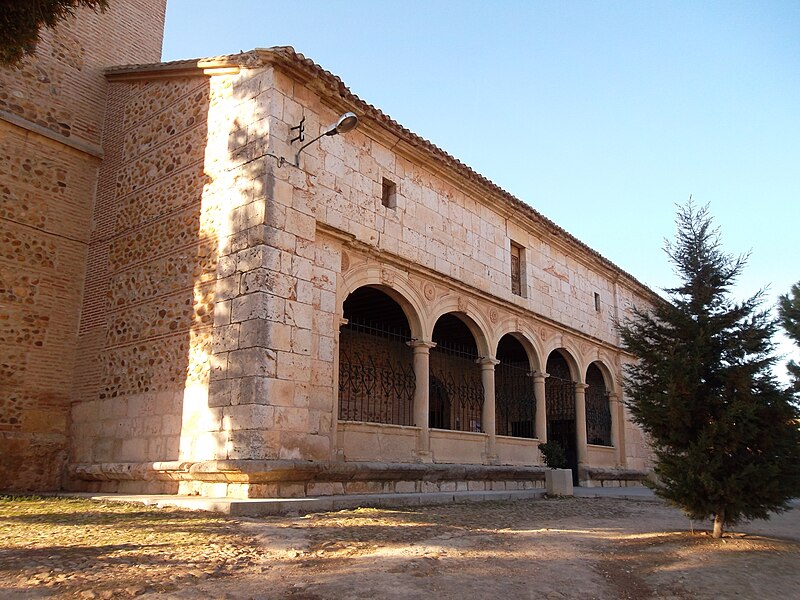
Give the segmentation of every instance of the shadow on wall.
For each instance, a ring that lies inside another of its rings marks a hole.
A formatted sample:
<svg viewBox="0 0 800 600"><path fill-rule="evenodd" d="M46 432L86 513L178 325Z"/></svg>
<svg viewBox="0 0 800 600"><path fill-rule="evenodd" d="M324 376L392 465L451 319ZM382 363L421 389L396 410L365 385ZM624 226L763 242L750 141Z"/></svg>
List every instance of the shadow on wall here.
<svg viewBox="0 0 800 600"><path fill-rule="evenodd" d="M76 372L77 391L72 420L71 463L97 470L100 463L147 463L176 460L209 441L199 433L219 430L222 420L207 411L206 395L209 377L220 223L224 197L215 190L215 169L220 168L206 149L211 145L209 107L214 92L207 77L110 82L105 157L100 174L79 343L81 359ZM125 482L90 483L91 489L107 491L145 491ZM176 491L173 483L151 491ZM206 453L217 454L220 450L211 444ZM181 440L184 431L192 432L190 439Z"/></svg>
<svg viewBox="0 0 800 600"><path fill-rule="evenodd" d="M56 144L0 119L0 490L29 491L58 489L65 461L73 359L75 354L75 324L80 311L81 287L75 284L84 278L84 242L88 237L92 195L95 182L96 160ZM0 90L9 76L8 70L0 69Z"/></svg>
<svg viewBox="0 0 800 600"><path fill-rule="evenodd" d="M186 408L181 455L192 460L215 459L275 458L274 408L265 403L265 381L276 376L276 352L266 346L275 344L274 335L268 327L285 321L284 297L296 293L287 278L279 278L265 253L269 224L280 229L284 220L283 208L268 200L274 185L272 170L274 158L265 155L269 150L269 102L258 96L270 93L250 84L258 76L250 73L225 85L226 76L212 79L212 113L209 117L209 136L206 161L207 171L212 181L204 195L204 203L216 207L219 225L216 235L219 264L215 303L215 328L210 364L210 381L207 400L197 402L199 419L220 420L220 425L213 432L191 422Z"/></svg>

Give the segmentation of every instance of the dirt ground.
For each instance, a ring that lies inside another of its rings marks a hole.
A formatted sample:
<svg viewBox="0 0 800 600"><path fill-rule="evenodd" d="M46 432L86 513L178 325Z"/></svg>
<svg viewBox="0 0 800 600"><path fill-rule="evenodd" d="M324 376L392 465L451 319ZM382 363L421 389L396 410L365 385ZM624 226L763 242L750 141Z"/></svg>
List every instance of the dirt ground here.
<svg viewBox="0 0 800 600"><path fill-rule="evenodd" d="M394 509L361 509L294 517L231 520L218 515L81 501L8 499L0 501L0 598L151 598L253 600L285 598L300 600L375 598L400 599L432 596L437 599L490 598L603 599L690 599L747 598L791 600L800 597L800 512L797 508L772 519L740 526L718 541L701 532L710 524L691 523L679 512L653 500L569 498Z"/></svg>

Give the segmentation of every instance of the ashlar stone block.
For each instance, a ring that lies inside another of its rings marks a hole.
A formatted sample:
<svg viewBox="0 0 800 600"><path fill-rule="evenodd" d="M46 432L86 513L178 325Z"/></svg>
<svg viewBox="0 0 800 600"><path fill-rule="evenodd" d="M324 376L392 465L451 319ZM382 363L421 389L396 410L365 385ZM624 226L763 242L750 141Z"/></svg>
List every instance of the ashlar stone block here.
<svg viewBox="0 0 800 600"><path fill-rule="evenodd" d="M283 322L285 315L285 300L268 293L262 292L256 292L231 300L231 322L235 323L255 319L265 319L271 321Z"/></svg>
<svg viewBox="0 0 800 600"><path fill-rule="evenodd" d="M228 378L235 378L252 376L261 377L274 377L276 373L276 352L272 349L261 347L252 347L233 351L228 353Z"/></svg>
<svg viewBox="0 0 800 600"><path fill-rule="evenodd" d="M255 404L246 404L248 405L231 406L223 409L223 428L228 431L244 429L272 429L275 422L274 418L276 409L272 406Z"/></svg>
<svg viewBox="0 0 800 600"><path fill-rule="evenodd" d="M550 469L545 472L545 482L547 494L553 496L573 496L573 486L572 473L571 469Z"/></svg>
<svg viewBox="0 0 800 600"><path fill-rule="evenodd" d="M229 432L228 450L227 454L229 459L251 459L260 460L277 458L276 445L277 437L279 432L258 430L246 430L233 430Z"/></svg>

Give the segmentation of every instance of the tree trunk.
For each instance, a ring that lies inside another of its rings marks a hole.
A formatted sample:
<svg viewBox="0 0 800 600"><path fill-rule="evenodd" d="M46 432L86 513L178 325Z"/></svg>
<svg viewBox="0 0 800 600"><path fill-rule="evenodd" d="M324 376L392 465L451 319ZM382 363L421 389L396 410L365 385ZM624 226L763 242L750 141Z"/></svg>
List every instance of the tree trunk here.
<svg viewBox="0 0 800 600"><path fill-rule="evenodd" d="M715 514L713 532L713 538L721 538L723 534L724 518L724 509Z"/></svg>

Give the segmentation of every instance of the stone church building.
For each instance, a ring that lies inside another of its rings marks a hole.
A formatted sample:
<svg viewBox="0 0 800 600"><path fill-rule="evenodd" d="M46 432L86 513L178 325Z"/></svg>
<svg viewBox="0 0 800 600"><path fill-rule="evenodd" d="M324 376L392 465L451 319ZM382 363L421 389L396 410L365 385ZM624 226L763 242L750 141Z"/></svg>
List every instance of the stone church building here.
<svg viewBox="0 0 800 600"><path fill-rule="evenodd" d="M621 351L613 323L632 307L654 301L654 292L539 213L349 91L340 79L289 47L258 49L237 55L159 63L166 0L115 0L103 15L85 11L44 35L36 56L19 68L0 71L0 491L72 490L252 497L532 488L543 484L540 441L559 441L579 481L586 485L635 484L648 469L649 449L622 404L621 369L633 358ZM356 114L359 126L345 133L330 128L344 113Z"/></svg>

